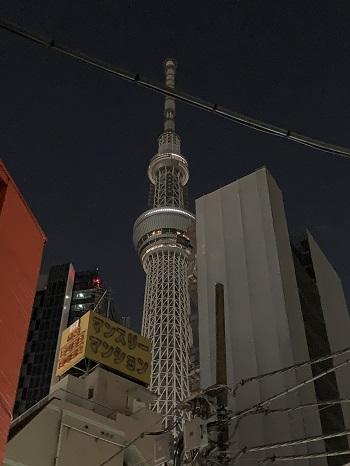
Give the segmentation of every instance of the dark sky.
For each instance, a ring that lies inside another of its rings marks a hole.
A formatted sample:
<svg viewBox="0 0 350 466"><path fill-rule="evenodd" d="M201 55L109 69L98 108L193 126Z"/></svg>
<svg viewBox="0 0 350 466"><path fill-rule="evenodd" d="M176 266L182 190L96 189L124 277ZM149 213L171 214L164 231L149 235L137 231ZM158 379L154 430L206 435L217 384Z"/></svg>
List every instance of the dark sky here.
<svg viewBox="0 0 350 466"><path fill-rule="evenodd" d="M349 71L350 67L350 0L294 0L289 2L274 0L161 0L157 1L117 0L1 0L0 16L65 45L156 80L163 80L162 60L171 55L178 60L178 88L237 111L327 141L350 147ZM105 281L113 289L120 314L132 316L134 327L139 324L142 311L144 276L131 240L133 221L146 208L148 189L146 166L156 150L156 140L162 129L163 98L34 44L0 30L0 109L0 154L39 220L49 239L45 253L44 266L72 261L78 270L99 266ZM349 237L350 161L252 131L192 108L178 104L177 127L183 141L182 148L191 165L190 192L191 201L266 164L283 190L291 232L297 232L307 225L340 274L349 299L350 295L350 252Z"/></svg>

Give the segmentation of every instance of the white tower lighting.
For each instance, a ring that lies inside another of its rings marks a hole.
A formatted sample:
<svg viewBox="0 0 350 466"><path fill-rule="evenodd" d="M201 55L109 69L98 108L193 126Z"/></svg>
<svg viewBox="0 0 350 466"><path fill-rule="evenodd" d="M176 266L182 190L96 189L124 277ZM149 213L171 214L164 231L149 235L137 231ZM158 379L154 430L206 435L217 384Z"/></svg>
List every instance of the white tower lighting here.
<svg viewBox="0 0 350 466"><path fill-rule="evenodd" d="M148 169L148 176L151 183L150 198L150 209L143 213L135 222L133 240L146 274L146 280L143 315L142 334L153 341L153 363L150 389L158 395L158 399L153 408L166 416L164 423L166 428L174 423L177 404L189 396L190 351L192 342L192 336L190 324L190 307L188 285L188 272L189 262L193 246L188 232L194 228L195 216L186 209L184 190L189 178L188 164L180 149L180 138L175 132L175 100L169 96L165 97L164 117L164 129L158 140L158 153L151 159ZM165 62L166 86L173 89L175 85L176 62L169 58Z"/></svg>

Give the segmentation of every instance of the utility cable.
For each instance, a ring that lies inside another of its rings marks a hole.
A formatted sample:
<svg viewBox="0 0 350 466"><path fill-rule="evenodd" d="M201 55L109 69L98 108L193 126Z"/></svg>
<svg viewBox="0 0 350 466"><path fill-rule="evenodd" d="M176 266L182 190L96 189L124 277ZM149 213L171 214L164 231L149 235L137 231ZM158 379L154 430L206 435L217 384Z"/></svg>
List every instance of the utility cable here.
<svg viewBox="0 0 350 466"><path fill-rule="evenodd" d="M297 390L325 376L330 373L334 372L344 366L350 363L350 358L324 371L317 375L307 379L283 391L271 396L265 400L260 402L256 404L251 407L236 413L231 416L230 420L236 419L240 417L244 417L252 413L260 412L264 412L264 408L272 402Z"/></svg>
<svg viewBox="0 0 350 466"><path fill-rule="evenodd" d="M34 43L41 46L49 48L57 52L65 55L92 66L100 70L111 74L119 78L133 83L157 93L167 96L172 97L178 101L211 113L254 130L287 139L294 142L305 145L312 148L332 154L350 158L350 149L338 146L322 141L314 139L281 127L275 126L230 110L215 104L177 90L168 88L164 85L142 77L139 73L135 74L82 53L59 44L53 40L49 40L27 31L19 26L0 19L0 28Z"/></svg>
<svg viewBox="0 0 350 466"><path fill-rule="evenodd" d="M292 461L299 460L312 459L330 457L335 457L350 454L350 450L339 450L341 451L329 452L312 453L304 455L282 456L274 456L264 459L260 461L260 464L264 464L276 462L281 461Z"/></svg>
<svg viewBox="0 0 350 466"><path fill-rule="evenodd" d="M349 403L350 399L340 399L336 400L332 400L319 402L311 403L304 404L293 407L284 408L278 409L274 409L266 408L265 412L263 413L267 415L271 414L284 413L292 412L304 409L316 407L325 407L325 408L339 404L344 403Z"/></svg>
<svg viewBox="0 0 350 466"><path fill-rule="evenodd" d="M295 385L249 408L233 414L226 422L237 420L233 428L233 432L229 440L232 441L236 434L243 418L249 415L265 413L270 414L280 412L287 412L314 407L324 406L320 409L326 409L330 406L344 402L350 402L350 399L345 399L331 400L315 403L311 403L299 406L276 410L269 409L269 404L279 398L285 396L294 391L299 389L308 384L313 382L342 367L350 362L350 359L347 360ZM275 371L244 379L235 386L233 390L228 387L223 385L210 387L203 392L206 393L215 388L227 388L235 397L238 388L249 382L261 379L265 377L276 375L290 370L322 362L345 354L350 352L350 347L345 349L316 358L289 366ZM244 450L239 450L233 458L233 464L235 464L241 455L244 454Z"/></svg>
<svg viewBox="0 0 350 466"><path fill-rule="evenodd" d="M346 436L350 434L350 429L343 431L329 434L325 434L301 439L287 441L279 443L257 446L249 447L244 450L244 454L250 453L264 451L268 450L294 446L307 444L316 442Z"/></svg>
<svg viewBox="0 0 350 466"><path fill-rule="evenodd" d="M272 396L265 400L256 404L256 405L233 415L229 420L237 419L241 419L249 415L254 414L263 413L267 404L268 405L273 401L301 388L306 385L339 369L349 363L350 363L350 359L347 360L319 374L289 388L277 394ZM350 430L342 433L331 434L325 436L313 437L306 439L289 441L282 444L270 445L255 447L244 447L235 455L233 463L234 465L240 458L240 457L249 452L258 451L250 449L253 448L265 449L274 448L279 448L283 446L289 446L302 443L307 443L330 438L342 436L350 434Z"/></svg>
<svg viewBox="0 0 350 466"><path fill-rule="evenodd" d="M299 369L307 366L316 364L345 354L350 352L350 347L319 357L291 365L286 367L262 374L243 379L236 384L233 389L233 395L237 395L236 394L239 388L240 388L249 382L257 381L264 378L284 373L291 370L295 369Z"/></svg>
<svg viewBox="0 0 350 466"><path fill-rule="evenodd" d="M330 439L342 437L346 436L350 434L350 429L344 431L333 433L320 435L316 436L293 440L272 444L252 446L253 447L245 447L240 450L234 455L233 460L233 464L237 463L241 458L243 456L250 453L254 453L263 452L269 450L295 446L307 444ZM270 461L276 457L271 457L267 459ZM286 458L291 458L290 456Z"/></svg>
<svg viewBox="0 0 350 466"><path fill-rule="evenodd" d="M107 293L107 288L100 297L96 305L95 306L92 310L92 312L97 312L95 311L99 308L98 307L103 299Z"/></svg>
<svg viewBox="0 0 350 466"><path fill-rule="evenodd" d="M225 423L236 419L236 423L233 429L233 433L230 437L230 442L236 434L240 424L243 418L249 415L264 413L269 414L269 404L274 401L288 394L301 388L306 385L315 381L339 369L349 363L350 359L348 359L330 368L285 390L262 401L249 408L233 414ZM346 349L312 360L297 364L298 367L302 367L302 365L308 365L323 361L346 353L350 351L350 347ZM317 405L324 405L323 409L327 408L329 404L335 404L345 400L331 400L328 402L311 404L302 406L305 408ZM258 376L256 377L260 378L289 370L295 367L295 365L287 368ZM233 459L233 463L234 465L246 451L246 446L245 448L237 452ZM297 409L302 409L302 407L295 408L287 408L286 411ZM254 377L246 380L250 381L257 379ZM280 410L276 410L277 413Z"/></svg>
<svg viewBox="0 0 350 466"><path fill-rule="evenodd" d="M146 435L159 435L164 434L171 431L172 430L178 425L181 419L178 419L175 423L170 426L162 431L159 431L154 433L150 432L142 432L139 434L129 442L126 444L119 450L104 461L97 466L104 466L117 457L126 450L133 445L140 439L144 437ZM169 415L169 412L168 414L163 416L161 420L157 420L156 423L159 423Z"/></svg>
<svg viewBox="0 0 350 466"><path fill-rule="evenodd" d="M142 432L128 443L121 448L116 453L112 455L104 461L103 462L98 465L100 466L104 466L108 464L109 463L123 452L130 447L138 440L143 437L143 432Z"/></svg>

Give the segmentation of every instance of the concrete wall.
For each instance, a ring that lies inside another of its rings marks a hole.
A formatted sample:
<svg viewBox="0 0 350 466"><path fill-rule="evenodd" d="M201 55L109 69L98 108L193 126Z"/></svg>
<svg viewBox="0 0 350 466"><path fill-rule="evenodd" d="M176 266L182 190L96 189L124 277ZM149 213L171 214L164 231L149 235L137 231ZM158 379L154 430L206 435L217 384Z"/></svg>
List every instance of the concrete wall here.
<svg viewBox="0 0 350 466"><path fill-rule="evenodd" d="M17 419L11 429L11 437L6 451L5 466L71 466L75 465L96 466L105 461L142 432L157 431L161 429L161 415L148 410L148 402L155 398L147 389L135 383L104 370L98 368L85 378L67 376L55 385L46 404L38 409L24 414ZM109 462L110 466L122 466L124 462L129 466L141 464L145 466L154 464L155 444L159 437L146 436L136 441L133 446L119 453ZM141 403L136 407L135 401Z"/></svg>
<svg viewBox="0 0 350 466"><path fill-rule="evenodd" d="M120 449L118 447L124 440L122 431L116 428L115 422L93 413L87 412L83 409L61 401L53 401L40 413L9 442L4 465L9 466L16 464L28 466L46 466L50 465L65 466L80 464L87 466L96 466ZM123 464L123 454L119 456L111 465L119 466Z"/></svg>
<svg viewBox="0 0 350 466"><path fill-rule="evenodd" d="M201 384L203 388L215 383L216 357L215 283L222 283L224 287L226 342L227 380L231 386L242 379L281 368L309 358L295 276L282 195L270 174L263 168L196 201L200 356L201 368ZM313 435L321 433L318 415L315 411L304 418L298 413L268 416L257 415L245 419L240 426L237 439L240 446L264 444ZM239 411L289 387L312 374L309 369L297 373L291 372L248 384L240 390L234 404L234 409ZM315 401L314 389L310 386L273 404L274 408L295 406L303 402ZM253 466L257 464L256 460L249 461L251 457L242 459L241 465ZM308 464L326 465L322 459L315 463L300 461L300 466ZM309 452L318 451L322 445L310 446ZM294 454L308 451L302 447L294 449ZM293 450L284 449L282 454L288 454Z"/></svg>
<svg viewBox="0 0 350 466"><path fill-rule="evenodd" d="M331 352L335 352L350 347L350 319L342 284L336 272L324 254L319 247L310 233L308 233L308 238L313 266L320 297L327 334ZM336 371L336 378L338 386L340 398L350 399L350 366L348 365L343 368ZM342 406L346 429L350 429L350 407L348 403L343 403ZM338 364L343 361L349 358L350 352L342 357L334 359L334 364Z"/></svg>
<svg viewBox="0 0 350 466"><path fill-rule="evenodd" d="M0 160L0 312L0 351L1 359L0 382L0 463L1 465L10 422L27 334L40 266L45 237L32 213L6 169Z"/></svg>

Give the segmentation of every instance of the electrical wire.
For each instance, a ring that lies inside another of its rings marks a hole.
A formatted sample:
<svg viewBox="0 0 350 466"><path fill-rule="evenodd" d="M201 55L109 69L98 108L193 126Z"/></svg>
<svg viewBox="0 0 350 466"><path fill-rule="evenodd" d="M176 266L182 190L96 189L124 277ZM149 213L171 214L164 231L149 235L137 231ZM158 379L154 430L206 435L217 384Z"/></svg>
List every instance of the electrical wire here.
<svg viewBox="0 0 350 466"><path fill-rule="evenodd" d="M177 427L177 426L181 420L181 418L179 418L176 422L167 428L162 431L154 432L156 433L148 432L142 432L139 434L133 439L128 443L126 444L119 450L101 463L97 466L104 466L117 457L123 452L130 447L135 444L138 440L142 438L146 435L160 435L168 432L172 430ZM169 414L168 412L168 414L163 416L161 420L157 420L154 424L158 423L165 419ZM175 407L174 410L176 409Z"/></svg>
<svg viewBox="0 0 350 466"><path fill-rule="evenodd" d="M295 407L291 407L278 409L274 409L266 408L266 411L264 411L264 414L268 415L269 414L284 413L293 412L304 409L315 407L322 407L327 408L331 406L343 403L349 403L350 399L339 399L337 400L333 400L311 403L310 403L299 405Z"/></svg>
<svg viewBox="0 0 350 466"><path fill-rule="evenodd" d="M174 454L174 466L181 466L181 457L184 451L184 437L183 432L180 432L177 438L175 443Z"/></svg>
<svg viewBox="0 0 350 466"><path fill-rule="evenodd" d="M314 407L322 407L321 410L329 408L329 406L343 402L350 402L350 399L345 399L329 400L315 403L311 403L299 406L273 410L269 408L269 404L277 399L303 387L304 386L342 367L350 362L348 359L324 371L317 375L303 381L251 407L232 415L229 419L224 421L225 423L234 420L236 420L232 433L229 440L231 442L237 433L240 423L245 416L256 414L269 414L281 412L287 412ZM232 392L235 396L238 388L246 383L285 372L289 370L318 363L323 361L343 355L350 352L350 347L345 349L303 362L281 369L243 380L237 384ZM232 464L236 464L240 460L241 456L248 452L248 446L236 452L232 459ZM342 433L333 434L329 437L324 436L320 439L331 438L342 435L346 435L350 432ZM312 439L303 439L300 441L291 441L294 442L302 442L317 441ZM262 446L258 448L271 448L273 446ZM278 447L282 446L279 443Z"/></svg>
<svg viewBox="0 0 350 466"><path fill-rule="evenodd" d="M269 414L281 412L287 412L314 407L321 407L321 410L327 409L332 405L338 404L344 402L350 402L350 399L343 399L323 401L324 402L311 403L294 407L273 410L269 408L269 404L277 399L303 387L308 384L313 382L342 367L350 362L348 359L341 363L326 370L317 375L303 381L263 401L258 403L251 407L234 414L227 420L223 421L226 423L233 420L236 420L232 433L229 440L231 442L237 433L240 423L245 416L256 414ZM236 384L233 390L227 386L221 385L210 387L203 392L205 393L214 389L227 388L235 397L238 388L249 382L261 379L265 377L276 375L294 369L322 362L333 358L338 357L350 352L350 347L345 349L316 358L289 366L278 370L245 379ZM244 453L246 449L242 449L235 454L233 458L234 465Z"/></svg>
<svg viewBox="0 0 350 466"><path fill-rule="evenodd" d="M301 439L287 441L279 443L264 445L249 447L244 450L244 454L263 451L287 447L307 444L329 439L347 436L350 434L350 429L347 430L343 431L329 434L325 434Z"/></svg>
<svg viewBox="0 0 350 466"><path fill-rule="evenodd" d="M315 358L288 366L281 369L279 369L259 375L243 379L236 384L233 388L233 393L235 396L239 388L240 388L249 382L257 381L264 378L285 373L286 372L295 369L300 369L300 368L319 363L345 354L350 352L350 347L346 348L317 358Z"/></svg>
<svg viewBox="0 0 350 466"><path fill-rule="evenodd" d="M264 459L260 461L260 464L264 464L272 462L281 461L289 461L320 458L330 457L334 457L339 456L346 455L350 454L350 450L339 450L341 451L329 452L312 453L304 455L282 456L274 456Z"/></svg>
<svg viewBox="0 0 350 466"><path fill-rule="evenodd" d="M243 418L251 414L256 414L266 412L266 406L273 401L294 391L338 369L344 366L350 362L349 359L327 370L322 372L316 376L312 377L281 392L268 398L252 407L235 414L229 420L237 419L235 428L238 424L238 420ZM250 452L257 451L261 451L265 449L278 448L285 446L289 446L306 443L348 435L350 434L350 429L349 431L303 439L299 440L294 440L278 444L253 447L244 447L235 454L233 464L234 464L244 455ZM328 407L324 406L323 410Z"/></svg>
<svg viewBox="0 0 350 466"><path fill-rule="evenodd" d="M342 367L350 362L350 358L341 363L326 370L317 375L303 381L263 401L258 403L251 407L233 414L225 423L236 419L236 423L233 428L233 432L229 440L232 441L238 430L240 423L245 416L262 413L269 414L270 410L268 406L272 402L294 391L299 389L308 384L313 382ZM248 382L287 371L295 368L317 363L323 361L342 355L350 351L350 347L342 350L317 358L278 370L247 379L245 379L244 383L240 382L238 386L241 386ZM331 400L328 402L312 403L294 408L286 408L285 411L295 410L313 406L325 406L321 409L327 409L329 405L341 402L341 400ZM234 465L246 451L248 447L246 447L236 452L232 461ZM233 391L234 395L237 393L237 385ZM275 410L275 412L279 412L279 410ZM281 410L282 413L285 410Z"/></svg>
<svg viewBox="0 0 350 466"><path fill-rule="evenodd" d="M233 464L237 463L241 458L242 456L250 453L254 453L261 452L273 449L277 449L307 444L330 439L342 437L346 436L350 434L350 428L349 430L329 434L325 434L316 436L293 440L272 444L252 446L253 447L244 447L235 454L233 458ZM271 457L267 459L270 460L275 457Z"/></svg>
<svg viewBox="0 0 350 466"><path fill-rule="evenodd" d="M114 459L127 449L130 447L138 440L142 437L143 433L141 433L133 439L114 454L98 465L100 466L104 466Z"/></svg>
<svg viewBox="0 0 350 466"><path fill-rule="evenodd" d="M303 387L308 384L313 382L341 368L350 363L350 358L341 363L326 370L291 387L268 398L267 399L256 404L251 407L236 413L231 416L230 420L236 419L240 417L244 417L252 413L260 412L264 412L265 407L274 401L295 391Z"/></svg>
<svg viewBox="0 0 350 466"><path fill-rule="evenodd" d="M0 18L0 28L34 43L38 45L43 46L87 64L122 79L133 83L157 93L167 96L172 97L178 101L183 103L214 114L226 119L254 130L287 139L293 142L305 145L314 149L326 152L332 154L350 158L350 149L334 145L326 142L311 138L284 128L269 124L222 107L216 104L174 89L170 89L164 85L142 77L139 73L135 74L82 53L59 44L53 40L49 40L27 31L19 26L4 20Z"/></svg>
<svg viewBox="0 0 350 466"><path fill-rule="evenodd" d="M99 308L98 307L107 293L107 289L105 289L105 290L101 296L100 297L97 303L93 309L92 308L92 312L97 312L95 311Z"/></svg>

